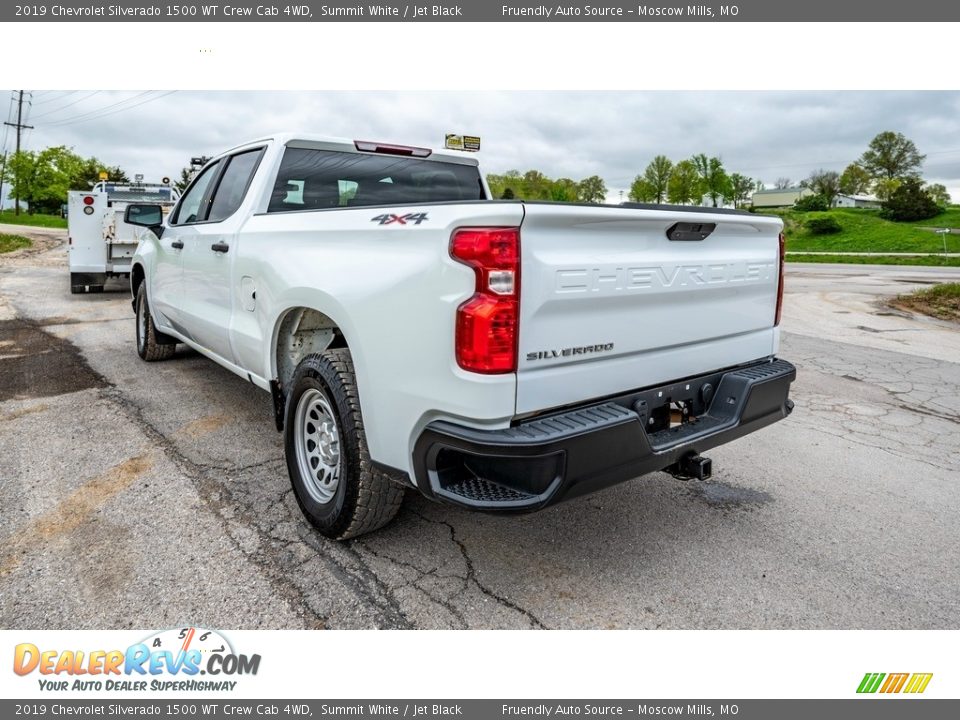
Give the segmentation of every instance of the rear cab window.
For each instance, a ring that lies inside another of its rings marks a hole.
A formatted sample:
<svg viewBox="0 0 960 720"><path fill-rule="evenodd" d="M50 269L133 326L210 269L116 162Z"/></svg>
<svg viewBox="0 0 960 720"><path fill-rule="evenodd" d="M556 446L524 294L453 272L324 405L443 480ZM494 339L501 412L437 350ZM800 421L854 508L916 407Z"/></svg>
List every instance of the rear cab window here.
<svg viewBox="0 0 960 720"><path fill-rule="evenodd" d="M327 209L346 207L482 200L486 198L477 166L381 154L371 154L288 147L284 153L268 207L268 212Z"/></svg>

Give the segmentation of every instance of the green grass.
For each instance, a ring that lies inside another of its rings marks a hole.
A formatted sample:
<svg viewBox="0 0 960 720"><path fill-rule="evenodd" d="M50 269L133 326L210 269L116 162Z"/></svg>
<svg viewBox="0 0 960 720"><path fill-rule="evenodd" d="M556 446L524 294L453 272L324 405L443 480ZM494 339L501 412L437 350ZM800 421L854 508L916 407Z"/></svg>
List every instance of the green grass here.
<svg viewBox="0 0 960 720"><path fill-rule="evenodd" d="M5 253L31 246L31 242L28 238L17 235L15 235L0 233L0 253Z"/></svg>
<svg viewBox="0 0 960 720"><path fill-rule="evenodd" d="M10 224L28 226L55 228L67 228L67 220L56 215L35 214L33 215L23 212L17 217L11 209L0 212L0 224Z"/></svg>
<svg viewBox="0 0 960 720"><path fill-rule="evenodd" d="M903 256L870 256L818 255L800 254L788 254L785 259L789 263L836 263L876 265L933 266L952 267L960 267L960 257L945 257L941 255Z"/></svg>
<svg viewBox="0 0 960 720"><path fill-rule="evenodd" d="M932 253L943 252L943 237L921 227L941 227L960 228L960 207L952 206L948 210L929 220L907 223L889 221L880 217L878 210L839 208L824 212L801 213L790 210L779 211L775 213L784 219L788 252L909 252ZM836 234L817 236L810 234L804 224L806 220L819 217L832 217L840 224L842 231ZM960 252L960 234L949 234L947 238L947 252Z"/></svg>
<svg viewBox="0 0 960 720"><path fill-rule="evenodd" d="M920 290L910 294L901 295L896 298L895 305L901 306L942 319L956 321L960 320L960 283L944 283Z"/></svg>

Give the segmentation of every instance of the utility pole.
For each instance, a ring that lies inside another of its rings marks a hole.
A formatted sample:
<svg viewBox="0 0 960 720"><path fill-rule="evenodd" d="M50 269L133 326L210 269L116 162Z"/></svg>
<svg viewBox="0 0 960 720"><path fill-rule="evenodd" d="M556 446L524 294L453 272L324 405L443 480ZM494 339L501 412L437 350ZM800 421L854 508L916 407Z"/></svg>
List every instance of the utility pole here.
<svg viewBox="0 0 960 720"><path fill-rule="evenodd" d="M26 125L22 123L22 111L24 91L19 89L17 116L16 123L5 122L4 124L16 128L16 144L15 157L20 154L21 142L21 134L23 129L33 129L33 126ZM19 199L19 193L20 185L18 177L15 182L15 215L19 216L20 212Z"/></svg>
<svg viewBox="0 0 960 720"><path fill-rule="evenodd" d="M5 172L6 166L7 154L5 151L2 160L0 163L0 212L2 212L3 206L3 189Z"/></svg>

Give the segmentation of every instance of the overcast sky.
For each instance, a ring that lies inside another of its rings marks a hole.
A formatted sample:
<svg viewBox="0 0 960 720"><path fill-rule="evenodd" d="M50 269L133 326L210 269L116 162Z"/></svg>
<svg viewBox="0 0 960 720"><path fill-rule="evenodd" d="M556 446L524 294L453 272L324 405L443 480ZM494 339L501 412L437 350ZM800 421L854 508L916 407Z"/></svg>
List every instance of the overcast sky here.
<svg viewBox="0 0 960 720"><path fill-rule="evenodd" d="M956 201L960 201L960 92L645 92L299 92L97 91L36 91L22 121L36 127L24 136L27 150L62 144L85 156L94 155L110 165L119 164L128 174L143 173L148 181L177 176L191 156L215 154L241 142L275 131L290 130L418 145L442 146L444 132L481 135L480 161L487 172L537 169L552 177L579 179L596 174L604 178L614 201L655 154L665 154L675 161L700 152L720 156L729 172L739 172L764 181L769 187L781 175L799 181L818 168L841 170L861 154L872 137L885 129L904 133L928 156L922 172L926 180L946 185ZM13 129L6 128L6 149L13 148Z"/></svg>

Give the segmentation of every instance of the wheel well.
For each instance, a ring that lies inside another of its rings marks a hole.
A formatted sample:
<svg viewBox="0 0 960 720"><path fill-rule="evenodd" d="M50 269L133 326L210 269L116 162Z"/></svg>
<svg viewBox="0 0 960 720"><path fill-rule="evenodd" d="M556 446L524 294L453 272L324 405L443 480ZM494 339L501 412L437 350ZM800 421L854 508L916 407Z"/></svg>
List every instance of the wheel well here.
<svg viewBox="0 0 960 720"><path fill-rule="evenodd" d="M130 276L131 288L132 297L136 298L139 286L145 278L145 274L142 265L136 264L132 269Z"/></svg>
<svg viewBox="0 0 960 720"><path fill-rule="evenodd" d="M301 307L291 309L282 317L277 332L275 358L276 375L283 393L286 394L297 366L308 355L322 352L328 349L347 346L343 333L335 322L325 314L313 309Z"/></svg>

